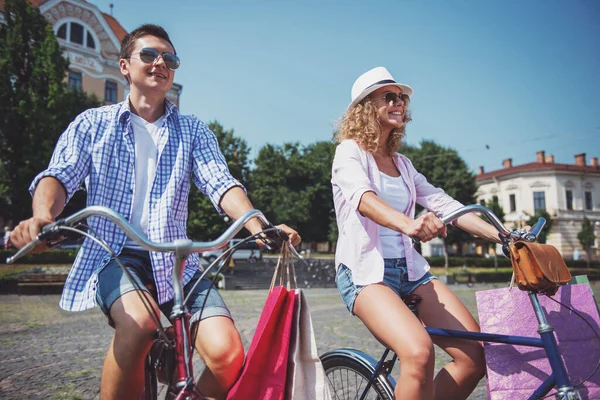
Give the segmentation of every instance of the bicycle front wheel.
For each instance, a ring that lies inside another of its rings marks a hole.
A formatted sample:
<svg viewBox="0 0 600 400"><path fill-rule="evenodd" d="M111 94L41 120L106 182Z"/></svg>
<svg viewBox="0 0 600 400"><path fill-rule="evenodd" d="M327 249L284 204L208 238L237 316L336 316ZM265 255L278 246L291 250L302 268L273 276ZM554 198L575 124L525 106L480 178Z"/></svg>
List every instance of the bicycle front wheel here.
<svg viewBox="0 0 600 400"><path fill-rule="evenodd" d="M388 380L387 376L379 374L376 376L371 386L366 394L364 393L369 381L375 370L376 363L370 356L356 350L346 349L329 352L321 356L321 358L329 386L332 398L341 400L352 399L387 400L393 400L394 396L394 389Z"/></svg>

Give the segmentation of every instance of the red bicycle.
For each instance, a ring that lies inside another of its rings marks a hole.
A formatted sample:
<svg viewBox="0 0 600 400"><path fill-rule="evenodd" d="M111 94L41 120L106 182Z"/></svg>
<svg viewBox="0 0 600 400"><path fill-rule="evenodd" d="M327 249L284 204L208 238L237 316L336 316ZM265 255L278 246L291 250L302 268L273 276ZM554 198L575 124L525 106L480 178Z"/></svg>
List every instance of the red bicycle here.
<svg viewBox="0 0 600 400"><path fill-rule="evenodd" d="M40 242L51 242L55 245L57 240L74 234L86 236L104 248L118 263L134 285L141 290L117 256L104 240L88 232L83 222L87 217L98 216L107 218L116 224L126 234L143 248L149 251L170 252L176 254L176 260L172 274L174 293L174 306L168 318L172 326L167 328L161 323L160 315L156 314L144 296L140 294L140 298L155 322L157 327L156 335L152 346L146 358L145 369L145 384L142 400L153 400L158 398L158 381L167 386L165 398L179 400L200 400L204 398L195 381L192 361L195 332L190 332L190 315L186 306L188 298L184 298L182 279L184 267L190 254L214 250L222 248L241 230L246 222L253 218L259 218L264 227L262 231L245 239L226 251L206 268L196 283L197 285L210 271L215 270L211 290L220 270L235 247L248 241L258 239L262 241L267 251L275 251L286 244L294 254L298 256L295 250L289 243L287 235L279 229L271 225L259 210L250 210L233 223L218 239L207 242L194 242L188 239L179 239L169 243L159 243L151 242L141 235L123 218L111 209L100 206L90 206L66 218L57 221L44 227L36 239L19 250L14 256L7 259L7 263L11 264L34 249Z"/></svg>

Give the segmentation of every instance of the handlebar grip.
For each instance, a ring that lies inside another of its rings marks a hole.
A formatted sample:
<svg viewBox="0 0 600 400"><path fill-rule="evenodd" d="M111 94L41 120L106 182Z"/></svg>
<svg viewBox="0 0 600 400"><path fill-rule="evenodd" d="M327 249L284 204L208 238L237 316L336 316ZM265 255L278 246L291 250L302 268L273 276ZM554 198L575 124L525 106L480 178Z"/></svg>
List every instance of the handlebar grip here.
<svg viewBox="0 0 600 400"><path fill-rule="evenodd" d="M8 264L12 264L18 259L29 253L34 248L40 243L40 239L39 238L35 238L35 239L17 251L17 253L11 257L6 258L6 263Z"/></svg>
<svg viewBox="0 0 600 400"><path fill-rule="evenodd" d="M13 256L6 259L7 264L11 264L20 258L24 256L33 250L37 245L43 241L47 241L56 235L59 231L57 228L65 224L65 219L60 219L52 223L46 225L42 227L41 231L36 238L17 251Z"/></svg>
<svg viewBox="0 0 600 400"><path fill-rule="evenodd" d="M542 217L540 217L537 221L536 223L526 235L525 234L525 239L529 241L534 241L538 238L537 237L545 225L546 223L546 219Z"/></svg>

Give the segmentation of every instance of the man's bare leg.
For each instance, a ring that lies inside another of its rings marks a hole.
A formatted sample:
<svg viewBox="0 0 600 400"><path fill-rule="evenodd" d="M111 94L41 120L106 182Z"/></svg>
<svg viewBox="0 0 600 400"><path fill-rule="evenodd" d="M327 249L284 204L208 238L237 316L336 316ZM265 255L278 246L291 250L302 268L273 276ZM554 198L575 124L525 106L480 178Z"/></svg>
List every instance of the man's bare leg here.
<svg viewBox="0 0 600 400"><path fill-rule="evenodd" d="M196 344L196 348L207 366L198 381L200 389L204 395L217 399L225 399L229 391L239 376L244 360L244 350L239 333L231 319L224 316L217 316L207 318L199 322Z"/></svg>
<svg viewBox="0 0 600 400"><path fill-rule="evenodd" d="M144 379L144 365L145 357L151 347L154 333L157 328L153 320L136 292L132 291L125 294L116 300L110 308L110 315L115 325L115 333L104 362L101 383L101 400L126 399L139 399L143 391ZM155 302L147 292L142 293L158 313L158 308Z"/></svg>

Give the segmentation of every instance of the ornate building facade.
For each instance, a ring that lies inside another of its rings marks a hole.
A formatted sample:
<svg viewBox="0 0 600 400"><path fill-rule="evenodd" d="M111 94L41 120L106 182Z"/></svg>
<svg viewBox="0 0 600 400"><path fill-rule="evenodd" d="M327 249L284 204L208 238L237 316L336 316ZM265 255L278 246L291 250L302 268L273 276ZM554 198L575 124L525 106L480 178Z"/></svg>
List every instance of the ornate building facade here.
<svg viewBox="0 0 600 400"><path fill-rule="evenodd" d="M66 78L69 86L78 88L88 93L93 93L106 104L110 104L122 101L126 98L129 90L128 82L119 71L119 56L120 44L127 32L114 17L101 11L94 5L83 0L29 0L32 5L39 7L40 11L50 24L63 50L63 54L70 61L69 72ZM179 106L182 89L181 85L174 83L172 89L166 96ZM3 13L4 1L0 0L0 24L4 21Z"/></svg>
<svg viewBox="0 0 600 400"><path fill-rule="evenodd" d="M538 209L543 209L550 214L553 224L547 242L557 247L564 258L585 258L585 253L577 237L585 216L593 223L596 239L595 248L593 252L594 258L600 258L600 174L600 168L597 157L591 158L591 163L587 163L585 153L575 155L575 164L556 164L552 155L546 156L544 151L538 151L535 162L514 166L511 159L504 160L502 169L486 172L480 167L476 180L478 187L476 197L479 202L485 201L487 203L496 195L505 213L505 224L510 228L523 225L531 215L535 215Z"/></svg>

